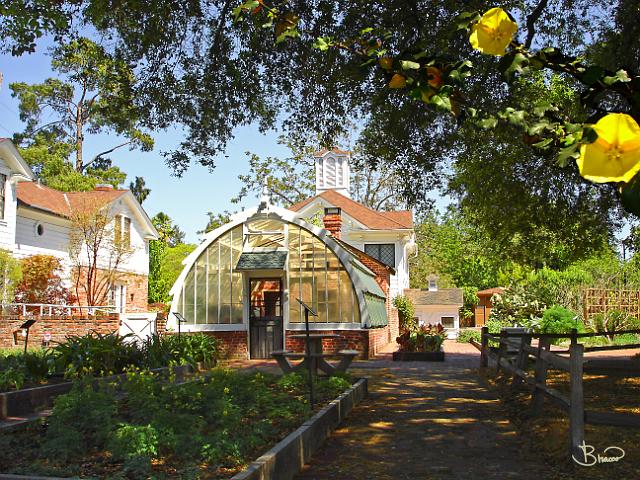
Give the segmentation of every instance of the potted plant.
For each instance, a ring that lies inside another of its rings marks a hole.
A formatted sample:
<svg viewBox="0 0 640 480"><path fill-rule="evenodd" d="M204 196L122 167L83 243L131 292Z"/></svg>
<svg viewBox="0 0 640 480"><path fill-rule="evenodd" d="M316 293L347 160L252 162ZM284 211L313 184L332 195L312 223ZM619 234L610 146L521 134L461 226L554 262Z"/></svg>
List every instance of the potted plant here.
<svg viewBox="0 0 640 480"><path fill-rule="evenodd" d="M400 347L398 351L393 353L393 360L398 361L444 361L444 352L442 349L442 345L446 337L445 331L442 325L437 325L423 325L404 330L396 340Z"/></svg>

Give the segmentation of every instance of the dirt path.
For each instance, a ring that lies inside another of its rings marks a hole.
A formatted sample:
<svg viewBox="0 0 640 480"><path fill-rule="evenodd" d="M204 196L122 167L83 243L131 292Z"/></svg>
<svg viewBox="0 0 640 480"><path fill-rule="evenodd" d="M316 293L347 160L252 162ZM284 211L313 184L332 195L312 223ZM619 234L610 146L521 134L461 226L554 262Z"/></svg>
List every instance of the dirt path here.
<svg viewBox="0 0 640 480"><path fill-rule="evenodd" d="M445 480L477 478L504 479L516 478L521 479L535 478L521 472L536 471L521 454L521 449L513 427L507 420L502 406L495 393L480 384L478 372L469 367L478 365L479 360L476 352L468 351L450 353L445 364L427 363L413 363L400 366L390 361L358 363L355 373L368 376L370 380L370 396L354 410L348 419L330 438L296 479L312 480L330 479L379 480L424 479Z"/></svg>

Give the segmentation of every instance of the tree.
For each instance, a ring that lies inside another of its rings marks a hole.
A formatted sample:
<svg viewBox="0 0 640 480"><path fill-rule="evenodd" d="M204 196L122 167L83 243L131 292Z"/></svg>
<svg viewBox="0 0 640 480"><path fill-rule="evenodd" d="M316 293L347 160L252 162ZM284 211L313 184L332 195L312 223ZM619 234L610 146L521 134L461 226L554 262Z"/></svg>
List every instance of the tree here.
<svg viewBox="0 0 640 480"><path fill-rule="evenodd" d="M153 139L138 127L140 120L139 112L134 101L135 78L131 67L123 60L111 55L101 46L86 38L81 37L59 45L52 50L52 68L60 78L48 78L43 83L29 85L21 81L9 85L12 95L18 99L21 120L27 123L24 132L14 136L26 158L42 176L44 181L49 181L53 178L69 177L72 184L78 186L81 175L91 179L90 184L104 179L120 183L126 178L117 168L112 166L107 155L123 147L138 148L147 151L153 148ZM90 159L85 158L86 135L109 132L123 138L120 143L96 154Z"/></svg>
<svg viewBox="0 0 640 480"><path fill-rule="evenodd" d="M232 199L232 203L237 203L250 194L259 197L266 182L268 190L274 203L286 208L315 194L315 160L313 155L319 148L299 142L290 138L280 137L279 144L286 145L292 154L285 158L271 157L261 158L258 154L247 152L249 159L249 172L238 176L243 185L237 196ZM404 206L401 198L398 194L398 186L400 182L401 174L390 169L383 165L373 165L365 161L356 149L351 155L351 191L355 200L375 210L394 210ZM210 212L210 225L216 225L228 215L227 211L219 218ZM212 230L209 224L204 232Z"/></svg>
<svg viewBox="0 0 640 480"><path fill-rule="evenodd" d="M148 288L148 303L164 303L168 301L168 293L171 286L168 282L168 279L163 275L162 266L166 260L168 245L162 240L152 240L149 244L149 265Z"/></svg>
<svg viewBox="0 0 640 480"><path fill-rule="evenodd" d="M0 286L0 299L1 303L6 304L11 303L14 298L14 293L15 289L20 282L22 277L22 274L19 261L13 257L10 251L0 249L0 279L2 283Z"/></svg>
<svg viewBox="0 0 640 480"><path fill-rule="evenodd" d="M67 305L72 304L75 300L69 289L64 286L60 274L62 271L62 265L59 259L53 256L47 255L34 255L21 260L22 279L15 289L15 302L22 303L65 304Z"/></svg>
<svg viewBox="0 0 640 480"><path fill-rule="evenodd" d="M65 32L70 23L69 11L77 7L85 23L113 37L114 48L130 62L141 66L137 94L146 121L161 128L175 121L188 128L188 136L176 152L165 152L169 163L180 173L194 160L211 167L215 153L224 149L236 126L257 123L263 130L281 123L288 133L310 136L321 135L322 144L331 144L352 118L362 120L364 128L358 144L370 156L406 169L408 182L403 182L405 195L438 187L460 145L451 139L467 123L496 130L510 124L534 139L539 158L556 157L571 169L581 143L595 139L589 125L566 116L552 104L529 110L503 103L511 88L510 81L535 69L558 73L578 86L580 102L585 105L587 122L593 122L607 111L628 112L639 119L638 67L637 2L633 0L556 0L505 0L501 6L509 10L520 27L500 62L488 55L478 55L469 42L469 32L482 19L473 9L486 9L486 3L475 0L463 3L470 12L460 19L460 3L444 0L408 3L402 0L335 2L330 1L246 2L236 7L229 1L187 2L152 4L87 1L42 6L41 10L12 7L4 14L15 21L7 23L3 45L16 51L28 50L41 31ZM25 32L24 19L36 25L35 33ZM520 142L522 135L513 136L513 142Z"/></svg>
<svg viewBox="0 0 640 480"><path fill-rule="evenodd" d="M130 237L126 230L116 224L120 217L114 217L110 210L109 205L94 199L86 198L83 203L73 210L69 218L71 223L69 238L69 255L72 261L72 269L75 293L80 302L85 301L88 306L105 305L114 286L121 276L120 266L130 258L134 251L130 244Z"/></svg>
<svg viewBox="0 0 640 480"><path fill-rule="evenodd" d="M139 177L135 176L135 181L130 183L129 188L132 192L137 201L141 204L143 203L150 193L152 191L148 188L146 188L145 182L143 177Z"/></svg>
<svg viewBox="0 0 640 480"><path fill-rule="evenodd" d="M171 247L174 247L184 242L185 233L173 221L165 212L159 212L151 219L152 223L159 233L160 239L162 241Z"/></svg>
<svg viewBox="0 0 640 480"><path fill-rule="evenodd" d="M197 234L202 235L214 230L225 224L229 223L232 213L226 210L224 212L220 213L207 212L208 220L207 224L204 229L196 232Z"/></svg>

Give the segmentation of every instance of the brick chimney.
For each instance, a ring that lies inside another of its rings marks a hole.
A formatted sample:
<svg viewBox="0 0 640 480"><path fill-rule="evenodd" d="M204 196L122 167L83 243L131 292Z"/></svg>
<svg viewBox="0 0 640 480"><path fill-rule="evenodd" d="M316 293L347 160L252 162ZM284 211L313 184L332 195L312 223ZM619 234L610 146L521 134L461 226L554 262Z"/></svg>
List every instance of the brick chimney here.
<svg viewBox="0 0 640 480"><path fill-rule="evenodd" d="M114 189L114 187L110 184L97 184L94 189L96 191L113 191Z"/></svg>
<svg viewBox="0 0 640 480"><path fill-rule="evenodd" d="M341 209L336 207L328 207L324 209L324 213L323 220L324 228L328 230L334 238L341 239L341 228L342 224Z"/></svg>

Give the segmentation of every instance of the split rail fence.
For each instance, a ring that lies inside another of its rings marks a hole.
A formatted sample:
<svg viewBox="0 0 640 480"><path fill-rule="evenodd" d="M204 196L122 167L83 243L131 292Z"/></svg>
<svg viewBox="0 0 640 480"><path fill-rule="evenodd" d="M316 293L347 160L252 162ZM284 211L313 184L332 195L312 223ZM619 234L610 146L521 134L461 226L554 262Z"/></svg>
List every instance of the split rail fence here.
<svg viewBox="0 0 640 480"><path fill-rule="evenodd" d="M640 360L624 359L607 360L603 359L584 359L584 351L613 350L623 348L640 348L640 344L620 346L586 347L577 340L581 338L628 333L640 334L640 330L631 330L620 332L578 333L574 329L571 334L537 334L525 332L502 332L498 335L489 334L487 327L483 327L480 346L481 354L481 367L488 367L490 359L495 361L497 371L504 370L513 375L512 389L525 384L532 388L531 407L535 415L541 414L545 397L569 414L570 446L570 454L580 459L581 451L580 447L584 444L584 424L595 424L624 427L640 428L640 414L635 414L593 411L584 409L584 399L583 378L584 374L604 375L624 378L640 377ZM570 376L570 390L568 395L548 386L547 379L549 368L568 372ZM550 351L552 340L562 338L571 339L569 349L565 351ZM526 371L531 357L535 360L533 373ZM497 342L498 347L489 346L491 342ZM537 339L537 345L532 345L532 339Z"/></svg>

